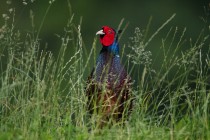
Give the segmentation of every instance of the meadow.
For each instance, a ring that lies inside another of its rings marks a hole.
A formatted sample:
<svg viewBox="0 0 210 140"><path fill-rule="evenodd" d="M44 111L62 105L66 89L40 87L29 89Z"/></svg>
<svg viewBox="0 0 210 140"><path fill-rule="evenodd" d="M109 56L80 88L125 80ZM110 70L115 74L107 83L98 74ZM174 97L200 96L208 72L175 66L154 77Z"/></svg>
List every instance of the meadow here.
<svg viewBox="0 0 210 140"><path fill-rule="evenodd" d="M176 14L171 15L155 32L150 33L150 21L146 29L142 29L139 27L133 27L133 36L129 38L127 44L121 44L121 55L123 64L126 66L128 72L134 80L132 93L134 98L134 107L132 113L123 125L116 122L116 123L102 128L98 128L97 121L89 115L86 108L87 98L85 95L85 90L87 76L91 71L98 54L96 50L97 46L98 38L94 38L91 49L87 51L81 30L81 24L74 24L74 14L70 17L62 35L57 35L61 45L57 47L59 53L55 55L40 44L40 40L39 35L42 29L42 24L36 29L34 25L33 13L30 14L32 31L28 32L23 32L15 27L15 12L11 9L10 13L2 15L1 19L5 23L0 26L0 139L29 140L44 139L120 139L159 139L163 140L186 139L205 140L210 139L210 45L209 33L210 29L208 21L194 40L185 38L186 28L172 27L167 31L163 30L176 19ZM159 51L155 53L148 48L161 31L165 32L165 36L160 40ZM126 32L126 25L122 20L119 24L119 28ZM52 1L44 15L42 23L44 23Z"/></svg>

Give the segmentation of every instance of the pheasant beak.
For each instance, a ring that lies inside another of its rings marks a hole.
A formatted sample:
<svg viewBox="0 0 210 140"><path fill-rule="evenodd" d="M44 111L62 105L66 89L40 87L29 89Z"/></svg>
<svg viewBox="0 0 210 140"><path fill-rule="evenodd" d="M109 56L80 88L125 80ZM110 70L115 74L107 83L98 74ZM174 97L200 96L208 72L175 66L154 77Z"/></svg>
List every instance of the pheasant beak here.
<svg viewBox="0 0 210 140"><path fill-rule="evenodd" d="M96 34L97 35L104 35L105 33L104 34L103 30L99 30Z"/></svg>

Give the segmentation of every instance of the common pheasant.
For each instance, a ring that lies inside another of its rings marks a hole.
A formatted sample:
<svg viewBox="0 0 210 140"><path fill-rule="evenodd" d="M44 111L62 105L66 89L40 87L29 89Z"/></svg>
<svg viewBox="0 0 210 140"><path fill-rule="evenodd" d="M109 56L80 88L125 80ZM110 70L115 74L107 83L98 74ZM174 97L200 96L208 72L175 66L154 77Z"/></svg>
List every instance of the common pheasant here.
<svg viewBox="0 0 210 140"><path fill-rule="evenodd" d="M97 59L96 66L92 71L87 81L86 93L88 97L88 109L90 114L95 114L100 115L100 125L104 126L103 125L111 120L117 122L115 121L125 120L130 113L132 106L132 97L131 90L132 82L131 78L128 74L125 69L122 65L120 61L119 51L118 34L114 29L107 26L103 26L101 30L95 34L100 36L100 43L102 44L102 48L99 55Z"/></svg>

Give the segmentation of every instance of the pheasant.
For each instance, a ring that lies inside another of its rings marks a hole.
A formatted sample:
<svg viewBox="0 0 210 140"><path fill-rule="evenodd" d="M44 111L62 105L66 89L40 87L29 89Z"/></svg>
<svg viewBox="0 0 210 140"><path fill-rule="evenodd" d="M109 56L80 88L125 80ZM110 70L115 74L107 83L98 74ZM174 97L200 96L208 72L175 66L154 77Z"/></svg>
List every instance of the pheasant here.
<svg viewBox="0 0 210 140"><path fill-rule="evenodd" d="M131 90L132 82L131 78L127 73L125 69L121 64L120 59L119 52L118 33L112 28L107 26L103 26L101 30L95 34L100 36L100 43L102 44L102 48L99 55L97 59L96 66L92 71L87 81L86 93L88 98L88 108L90 115L95 113L101 116L100 119L100 125L104 126L103 125L111 120L116 122L122 120L126 119L129 114L132 108L132 99Z"/></svg>

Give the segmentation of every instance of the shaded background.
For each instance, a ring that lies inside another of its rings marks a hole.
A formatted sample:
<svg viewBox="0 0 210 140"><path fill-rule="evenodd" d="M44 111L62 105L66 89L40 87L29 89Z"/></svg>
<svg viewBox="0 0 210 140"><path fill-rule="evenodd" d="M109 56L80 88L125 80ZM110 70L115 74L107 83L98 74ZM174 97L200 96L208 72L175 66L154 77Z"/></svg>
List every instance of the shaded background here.
<svg viewBox="0 0 210 140"><path fill-rule="evenodd" d="M125 18L125 23L130 23L120 42L121 45L129 43L129 37L133 36L135 27L138 27L145 30L151 16L152 20L148 36L149 38L172 14L176 13L176 17L160 32L150 44L147 49L148 49L154 54L160 49L161 39L164 38L171 27L178 27L178 33L181 34L186 26L187 30L184 38L185 38L189 41L190 37L195 42L198 37L200 32L204 27L209 28L209 16L206 24L202 19L207 17L204 9L210 8L210 0L161 0L157 1L151 0L102 0L104 1L94 0L56 0L50 9L43 24L43 26L39 37L41 40L41 48L45 48L47 42L47 49L51 51L55 54L59 51L60 47L61 41L55 34L64 35L64 28L72 14L74 14L74 24L79 25L82 18L82 27L81 31L85 46L89 50L90 50L97 31L104 25L108 25L116 29L122 18ZM15 28L20 29L24 34L32 31L30 15L30 10L33 11L35 18L35 30L37 30L40 26L45 13L49 4L49 0L0 0L0 14L8 13L8 9L15 8ZM102 46L97 42L99 47L97 51L99 52ZM71 3L71 10L68 6L68 1ZM0 25L3 25L4 20L0 20ZM23 1L28 4L24 6ZM73 52L69 54L73 56ZM209 30L207 30L208 34Z"/></svg>
<svg viewBox="0 0 210 140"><path fill-rule="evenodd" d="M161 0L157 1L151 0L106 0L102 1L96 0L90 0L86 1L82 0L69 0L71 4L72 9L72 13L75 14L74 18L74 22L79 24L80 17L82 20L82 36L84 40L86 46L91 46L93 39L95 36L96 31L100 29L102 25L108 25L116 28L122 18L125 18L125 21L130 23L128 28L123 38L122 43L127 43L127 37L132 36L135 27L140 27L140 29L145 29L149 19L151 16L153 17L151 26L150 33L155 33L153 32L168 19L173 13L177 13L176 17L170 25L173 26L177 26L181 28L187 27L187 36L189 37L196 38L202 28L203 28L204 24L200 17L205 17L204 10L204 6L209 8L209 0ZM32 3L30 0L0 0L0 11L1 15L7 11L9 7L15 7L16 13L15 21L16 27L25 31L31 31L31 22L29 17L30 13L29 11L33 10L35 17L35 28L38 29L45 12L49 4L49 0L35 0ZM56 50L56 36L53 34L61 34L70 16L69 11L67 4L67 0L56 0L52 6L47 16L42 28L40 37L43 42L48 42L51 49ZM22 4L25 1L29 4L26 5ZM163 36L166 33L162 32ZM9 2L12 4L5 4ZM1 25L3 21L0 21Z"/></svg>

